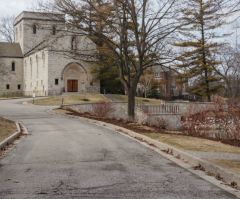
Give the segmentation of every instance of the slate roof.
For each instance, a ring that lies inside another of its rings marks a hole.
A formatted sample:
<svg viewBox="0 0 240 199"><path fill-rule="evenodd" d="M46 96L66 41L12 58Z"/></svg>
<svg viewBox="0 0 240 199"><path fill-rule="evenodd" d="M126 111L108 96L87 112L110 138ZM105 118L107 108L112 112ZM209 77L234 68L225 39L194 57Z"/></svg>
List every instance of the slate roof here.
<svg viewBox="0 0 240 199"><path fill-rule="evenodd" d="M20 44L16 43L12 43L0 42L0 57L11 58L23 58L23 54L21 49Z"/></svg>

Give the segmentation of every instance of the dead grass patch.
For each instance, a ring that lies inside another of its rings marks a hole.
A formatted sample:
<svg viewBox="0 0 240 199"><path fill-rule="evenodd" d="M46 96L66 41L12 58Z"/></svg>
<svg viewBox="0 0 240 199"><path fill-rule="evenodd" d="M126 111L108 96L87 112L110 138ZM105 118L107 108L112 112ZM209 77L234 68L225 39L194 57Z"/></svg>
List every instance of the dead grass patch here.
<svg viewBox="0 0 240 199"><path fill-rule="evenodd" d="M158 105L163 103L163 101L161 100L156 99L144 98L140 97L136 97L136 103L147 104ZM127 102L127 96L125 95L116 95L112 94L111 97L111 99L115 100L113 101L123 102Z"/></svg>
<svg viewBox="0 0 240 199"><path fill-rule="evenodd" d="M181 135L171 134L150 133L142 133L145 135L153 139L155 139L181 149L188 150L206 152L221 152L236 153L240 153L240 148L221 143L221 142L205 139L194 137Z"/></svg>
<svg viewBox="0 0 240 199"><path fill-rule="evenodd" d="M16 126L14 122L0 117L0 142L2 141L8 137L12 134L15 133L16 129Z"/></svg>
<svg viewBox="0 0 240 199"><path fill-rule="evenodd" d="M240 161L236 160L208 160L220 166L230 170L234 172L240 173Z"/></svg>
<svg viewBox="0 0 240 199"><path fill-rule="evenodd" d="M35 105L50 106L57 106L62 104L62 97L64 100L64 105L82 104L87 103L93 103L106 102L107 100L105 97L99 94L81 94L77 95L72 95L60 96L56 96L40 99L35 100Z"/></svg>

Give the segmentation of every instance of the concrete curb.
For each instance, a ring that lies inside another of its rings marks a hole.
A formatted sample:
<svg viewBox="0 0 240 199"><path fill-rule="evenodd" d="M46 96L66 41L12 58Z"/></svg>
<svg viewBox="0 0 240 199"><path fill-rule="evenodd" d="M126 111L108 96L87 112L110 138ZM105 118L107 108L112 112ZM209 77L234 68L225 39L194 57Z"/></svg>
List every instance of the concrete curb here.
<svg viewBox="0 0 240 199"><path fill-rule="evenodd" d="M4 150L7 146L13 143L22 133L22 129L20 125L20 123L16 122L15 125L16 123L17 131L15 133L4 140L0 143L0 151Z"/></svg>
<svg viewBox="0 0 240 199"><path fill-rule="evenodd" d="M143 135L137 133L122 127L118 126L108 123L92 119L76 116L70 116L65 114L63 115L68 117L81 120L87 122L103 127L121 134L130 138L150 148L159 153L166 158L172 161L178 165L197 175L203 179L234 195L240 198L240 191L235 188L240 188L240 176L238 176L234 173L227 170L211 163L205 160L201 159L167 144L160 142ZM60 114L58 115L62 115L64 114Z"/></svg>

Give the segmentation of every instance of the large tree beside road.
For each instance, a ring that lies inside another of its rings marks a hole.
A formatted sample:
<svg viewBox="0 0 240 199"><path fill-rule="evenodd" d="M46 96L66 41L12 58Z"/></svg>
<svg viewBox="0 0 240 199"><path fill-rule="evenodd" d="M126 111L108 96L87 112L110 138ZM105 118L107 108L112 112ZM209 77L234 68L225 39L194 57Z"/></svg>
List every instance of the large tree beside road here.
<svg viewBox="0 0 240 199"><path fill-rule="evenodd" d="M66 15L66 21L70 30L77 30L76 35L80 30L80 34L88 36L96 44L98 51L95 53L79 52L75 50L76 57L83 58L84 56L91 61L96 58L103 64L109 64L109 62L118 68L120 79L128 95L128 110L129 120L134 120L135 116L135 98L137 86L140 78L146 69L157 65L161 66L169 63L173 60L170 54L169 45L171 37L178 27L176 19L178 14L175 10L179 1L175 0L163 0L161 1L149 0L81 0L77 1L71 0L55 0L53 4L53 10L57 11ZM94 54L94 58L88 58Z"/></svg>

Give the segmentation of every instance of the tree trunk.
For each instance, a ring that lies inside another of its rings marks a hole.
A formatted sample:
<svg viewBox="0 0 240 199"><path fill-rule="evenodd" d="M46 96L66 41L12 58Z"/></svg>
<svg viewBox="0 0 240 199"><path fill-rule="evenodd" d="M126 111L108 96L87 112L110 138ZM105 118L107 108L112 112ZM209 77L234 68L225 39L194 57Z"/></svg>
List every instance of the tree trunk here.
<svg viewBox="0 0 240 199"><path fill-rule="evenodd" d="M134 86L130 87L132 88L128 88L128 117L129 121L133 122L135 119L135 101L136 91L136 87Z"/></svg>
<svg viewBox="0 0 240 199"><path fill-rule="evenodd" d="M205 77L206 91L207 98L208 102L211 102L211 96L209 82L208 77L209 79L208 75L208 71L209 70L205 69Z"/></svg>

